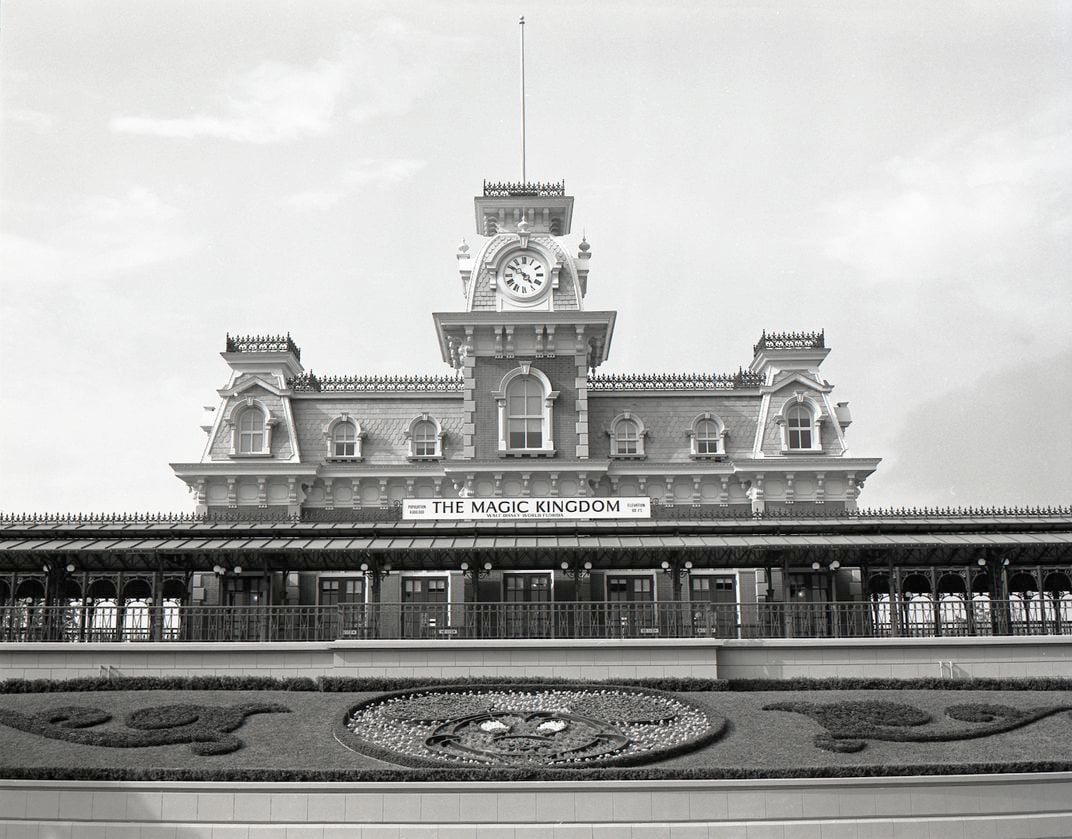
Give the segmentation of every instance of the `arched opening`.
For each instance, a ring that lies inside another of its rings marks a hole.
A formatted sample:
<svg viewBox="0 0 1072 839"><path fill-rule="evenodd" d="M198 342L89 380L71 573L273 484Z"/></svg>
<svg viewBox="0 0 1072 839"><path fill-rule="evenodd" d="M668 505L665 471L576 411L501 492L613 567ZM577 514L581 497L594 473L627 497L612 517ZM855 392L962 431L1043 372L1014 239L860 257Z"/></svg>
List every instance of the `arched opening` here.
<svg viewBox="0 0 1072 839"><path fill-rule="evenodd" d="M1041 629L1043 619L1042 604L1039 596L1040 587L1034 575L1025 571L1017 571L1008 578L1008 610L1009 630L1011 634L1031 634Z"/></svg>
<svg viewBox="0 0 1072 839"><path fill-rule="evenodd" d="M967 587L964 577L955 573L945 573L938 579L938 619L941 635L971 635L969 623L969 612L967 606Z"/></svg>
<svg viewBox="0 0 1072 839"><path fill-rule="evenodd" d="M970 617L974 634L979 635L991 635L994 631L994 622L996 614L991 598L992 582L990 575L986 570L973 574L971 588L971 608Z"/></svg>
<svg viewBox="0 0 1072 839"><path fill-rule="evenodd" d="M1066 631L1065 627L1072 625L1072 581L1065 572L1056 571L1047 574L1043 581L1044 596L1041 598L1042 602L1043 618L1052 625L1052 630L1057 634L1062 634Z"/></svg>
<svg viewBox="0 0 1072 839"><path fill-rule="evenodd" d="M117 594L114 581L109 578L99 578L91 581L87 591L85 612L83 622L85 637L90 640L102 638L111 635L117 626Z"/></svg>
<svg viewBox="0 0 1072 839"><path fill-rule="evenodd" d="M22 605L26 605L43 606L45 599L45 587L43 581L38 578L28 578L19 582L16 591L15 600Z"/></svg>
<svg viewBox="0 0 1072 839"><path fill-rule="evenodd" d="M870 577L867 587L867 591L870 609L870 617L874 634L879 635L892 635L892 614L890 599L890 577L885 574L879 574Z"/></svg>
<svg viewBox="0 0 1072 839"><path fill-rule="evenodd" d="M932 596L930 580L922 574L914 573L906 576L901 582L902 616L905 634L915 636L929 636L935 634L935 617L934 600Z"/></svg>
<svg viewBox="0 0 1072 839"><path fill-rule="evenodd" d="M161 606L162 612L161 636L165 639L174 639L180 636L182 627L181 622L182 607L186 600L186 587L182 579L168 578L163 581Z"/></svg>
<svg viewBox="0 0 1072 839"><path fill-rule="evenodd" d="M151 632L152 588L150 582L142 578L133 578L126 581L123 588L122 631L123 637L127 639L141 639L150 638Z"/></svg>

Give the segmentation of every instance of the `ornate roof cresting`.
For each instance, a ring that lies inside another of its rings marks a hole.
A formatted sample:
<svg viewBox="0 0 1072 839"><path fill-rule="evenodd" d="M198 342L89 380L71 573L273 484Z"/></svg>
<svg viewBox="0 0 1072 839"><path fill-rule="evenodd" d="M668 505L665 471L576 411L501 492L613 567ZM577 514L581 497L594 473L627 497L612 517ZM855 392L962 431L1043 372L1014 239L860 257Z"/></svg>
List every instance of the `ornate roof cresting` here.
<svg viewBox="0 0 1072 839"><path fill-rule="evenodd" d="M285 335L267 336L254 335L238 336L226 335L226 352L255 353L282 352L291 352L300 362L300 349L293 341L289 333Z"/></svg>
<svg viewBox="0 0 1072 839"><path fill-rule="evenodd" d="M483 190L484 197L563 197L566 193L564 180L557 183L529 182L490 182L485 180Z"/></svg>
<svg viewBox="0 0 1072 839"><path fill-rule="evenodd" d="M803 332L767 333L763 331L759 340L754 346L753 352L757 353L761 350L782 350L815 349L825 348L825 333L823 329L818 332Z"/></svg>
<svg viewBox="0 0 1072 839"><path fill-rule="evenodd" d="M463 379L455 376L427 375L417 376L411 375L389 376L337 376L319 377L310 371L299 376L293 377L287 380L287 386L296 392L317 392L321 393L348 392L360 393L367 392L461 392Z"/></svg>
<svg viewBox="0 0 1072 839"><path fill-rule="evenodd" d="M736 373L725 374L707 373L633 374L589 374L588 379L588 386L590 390L613 391L652 390L723 390L760 387L764 382L764 375L742 368Z"/></svg>

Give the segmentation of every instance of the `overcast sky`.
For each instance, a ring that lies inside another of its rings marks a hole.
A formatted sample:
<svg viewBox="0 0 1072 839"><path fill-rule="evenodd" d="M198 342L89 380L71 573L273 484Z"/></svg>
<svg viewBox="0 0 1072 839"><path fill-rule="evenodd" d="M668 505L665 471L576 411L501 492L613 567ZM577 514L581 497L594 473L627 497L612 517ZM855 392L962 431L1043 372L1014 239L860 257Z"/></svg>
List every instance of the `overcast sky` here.
<svg viewBox="0 0 1072 839"><path fill-rule="evenodd" d="M575 199L573 244L585 230L593 253L587 308L619 311L607 372L732 371L747 363L761 330L827 330L826 376L852 408L851 454L885 458L860 500L864 506L1072 503L1072 74L1072 2L866 3L450 3L193 0L58 2L5 0L0 9L2 231L0 511L189 511L193 502L167 463L195 461L202 451L201 406L212 404L229 371L219 357L225 334L290 332L317 374L443 373L430 313L463 307L454 253L462 237L475 241L472 201L485 180L520 179L517 15L526 14L529 178L564 181Z"/></svg>

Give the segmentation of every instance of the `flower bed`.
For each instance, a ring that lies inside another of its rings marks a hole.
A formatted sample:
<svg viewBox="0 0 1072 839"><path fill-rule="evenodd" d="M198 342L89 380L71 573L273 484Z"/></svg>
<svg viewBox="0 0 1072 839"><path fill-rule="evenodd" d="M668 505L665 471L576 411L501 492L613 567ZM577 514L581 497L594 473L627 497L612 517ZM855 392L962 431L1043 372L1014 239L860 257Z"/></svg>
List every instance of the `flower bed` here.
<svg viewBox="0 0 1072 839"><path fill-rule="evenodd" d="M521 767L568 767L623 766L658 761L712 742L724 732L727 720L691 702L662 692L634 688L581 685L548 687L542 685L512 686L503 685L472 689L444 686L377 697L353 707L338 738L346 746L384 760L411 766L444 766L455 765Z"/></svg>

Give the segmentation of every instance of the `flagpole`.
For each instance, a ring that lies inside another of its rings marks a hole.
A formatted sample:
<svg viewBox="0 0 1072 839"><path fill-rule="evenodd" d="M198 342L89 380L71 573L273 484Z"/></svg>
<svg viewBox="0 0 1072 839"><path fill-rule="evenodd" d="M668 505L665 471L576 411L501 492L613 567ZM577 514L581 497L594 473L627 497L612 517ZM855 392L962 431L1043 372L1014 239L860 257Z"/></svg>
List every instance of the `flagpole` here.
<svg viewBox="0 0 1072 839"><path fill-rule="evenodd" d="M524 39L524 30L525 20L523 15L519 19L520 33L520 69L521 101L521 140L522 162L522 184L527 183L526 159L526 125L525 102L525 62Z"/></svg>

